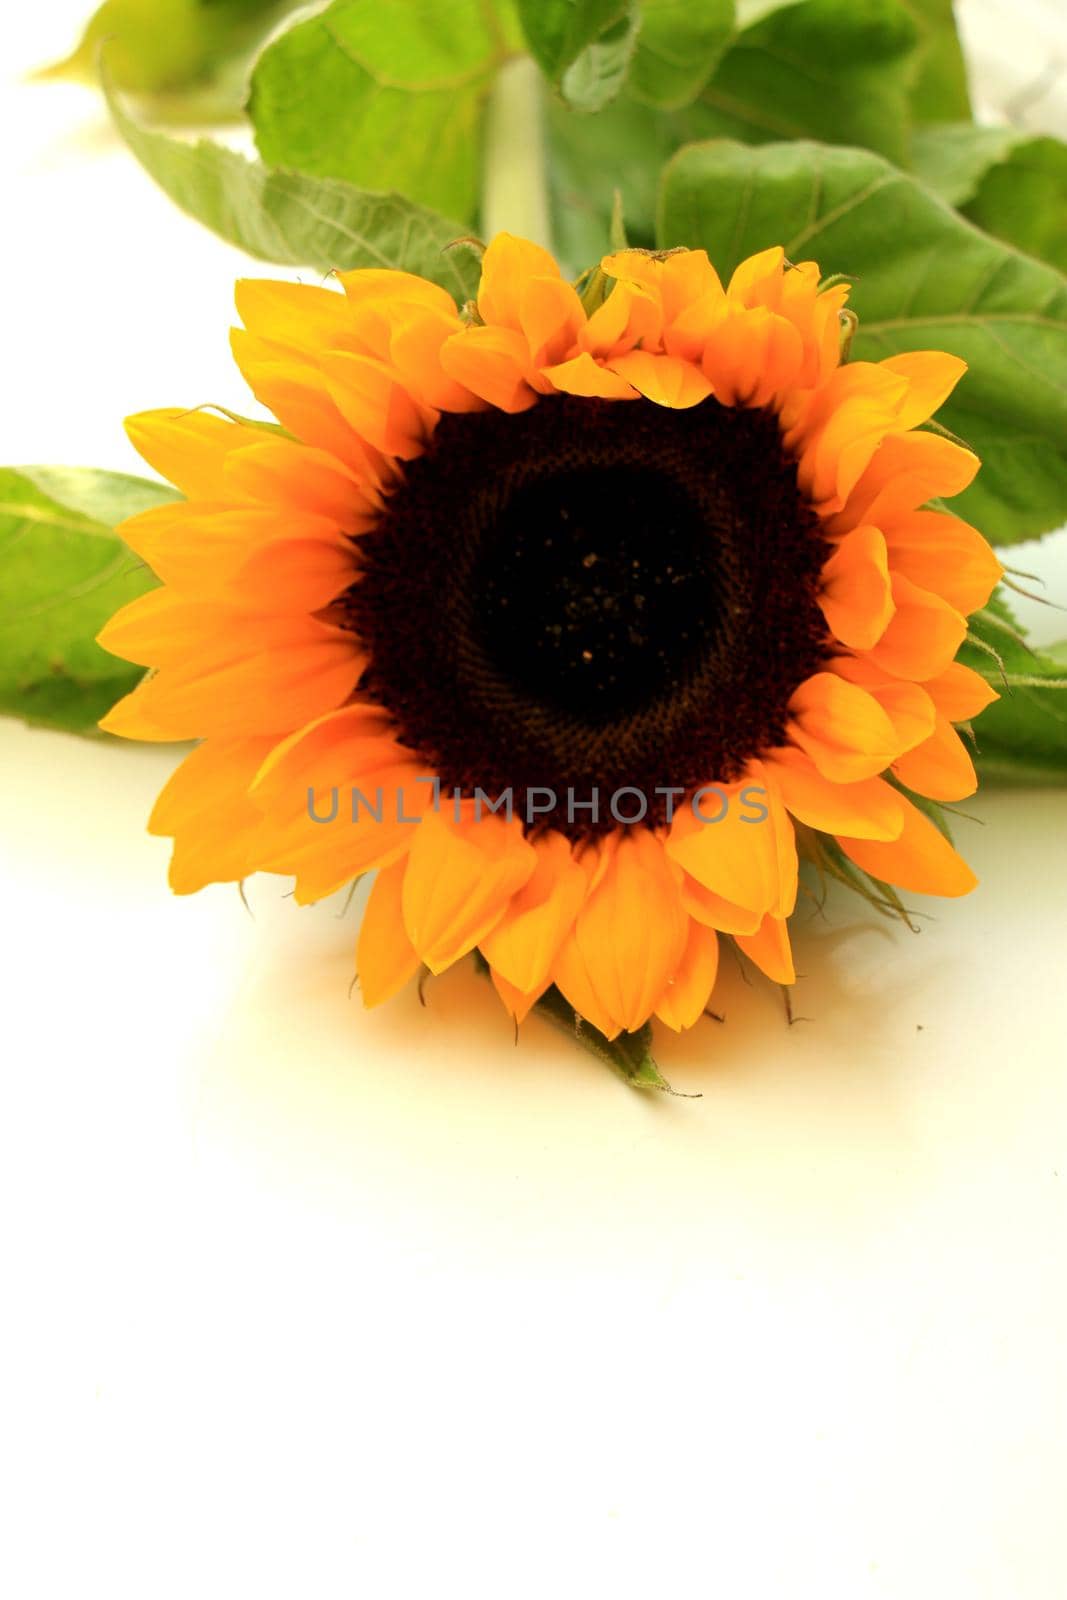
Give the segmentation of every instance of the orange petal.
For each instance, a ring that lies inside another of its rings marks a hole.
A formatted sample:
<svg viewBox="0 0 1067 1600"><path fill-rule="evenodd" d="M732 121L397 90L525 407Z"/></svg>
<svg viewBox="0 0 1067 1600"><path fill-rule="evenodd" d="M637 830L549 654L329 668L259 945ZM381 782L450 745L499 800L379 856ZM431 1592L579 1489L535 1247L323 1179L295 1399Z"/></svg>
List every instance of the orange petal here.
<svg viewBox="0 0 1067 1600"><path fill-rule="evenodd" d="M320 360L328 391L341 414L360 437L379 452L403 459L410 459L422 453L439 416L435 409L417 402L399 380L394 370L383 362L365 356L341 353L324 355Z"/></svg>
<svg viewBox="0 0 1067 1600"><path fill-rule="evenodd" d="M871 526L862 526L844 536L822 570L819 604L829 627L841 642L854 648L869 648L881 637L893 614L894 606L889 576L886 542L880 530Z"/></svg>
<svg viewBox="0 0 1067 1600"><path fill-rule="evenodd" d="M258 773L251 793L266 817L264 836L270 846L263 863L271 870L296 876L296 898L300 904L322 899L364 871L385 865L407 854L432 793L429 784L419 783L420 772L390 733L388 717L377 707L354 703L317 719L280 742Z"/></svg>
<svg viewBox="0 0 1067 1600"><path fill-rule="evenodd" d="M405 930L401 908L401 893L407 862L405 856L393 863L378 870L364 912L357 945L356 965L363 1002L369 1008L390 998L410 980L421 964Z"/></svg>
<svg viewBox="0 0 1067 1600"><path fill-rule="evenodd" d="M226 595L247 563L258 556L268 557L282 545L294 546L298 553L295 568L299 573L301 551L305 552L309 568L317 560L317 552L326 549L349 574L337 587L353 580L352 546L328 519L304 513L260 506L236 506L207 502L182 502L152 509L125 522L120 530L124 539L153 569L166 584L192 599ZM228 597L239 602L262 604L265 611L310 610L323 605L338 589L305 605L300 595L287 588L281 580L272 595L269 584L265 595L240 592Z"/></svg>
<svg viewBox="0 0 1067 1600"><path fill-rule="evenodd" d="M856 837L886 840L898 837L903 825L902 806L897 792L879 776L852 783L835 783L822 776L809 757L799 750L785 747L764 757L764 765L775 781L783 802L791 814L804 824L827 833L847 832Z"/></svg>
<svg viewBox="0 0 1067 1600"><path fill-rule="evenodd" d="M926 690L926 686L895 679L870 662L868 657L837 657L830 665L830 670L850 682L858 685L872 695L889 719L892 726L898 754L910 749L930 736L934 729L936 714L933 702Z"/></svg>
<svg viewBox="0 0 1067 1600"><path fill-rule="evenodd" d="M445 289L417 275L393 268L360 268L335 274L351 307L362 307L371 302L390 304L399 302L405 305L416 305L441 314L456 314L455 302Z"/></svg>
<svg viewBox="0 0 1067 1600"><path fill-rule="evenodd" d="M711 386L698 367L677 357L635 350L627 354L613 358L610 364L611 369L644 396L658 405L675 409L684 409L694 406L711 394Z"/></svg>
<svg viewBox="0 0 1067 1600"><path fill-rule="evenodd" d="M592 314L578 332L578 343L581 350L601 359L623 354L643 342L652 348L658 343L663 323L662 306L657 296L643 286L617 281L605 300Z"/></svg>
<svg viewBox="0 0 1067 1600"><path fill-rule="evenodd" d="M587 974L603 1011L630 1032L643 1025L683 957L688 928L676 881L669 867L663 844L650 830L639 827L624 832L602 878L581 909L575 925L576 940Z"/></svg>
<svg viewBox="0 0 1067 1600"><path fill-rule="evenodd" d="M354 475L332 455L293 440L274 438L235 450L226 456L224 475L225 498L233 500L250 499L269 507L319 515L349 533L364 532L375 515L373 501Z"/></svg>
<svg viewBox="0 0 1067 1600"><path fill-rule="evenodd" d="M552 962L571 927L587 892L588 872L574 859L569 840L554 830L531 840L537 859L533 873L521 889L512 897L500 920L480 946L488 963L522 994L540 992L549 980Z"/></svg>
<svg viewBox="0 0 1067 1600"><path fill-rule="evenodd" d="M680 871L679 886L683 906L692 918L717 931L730 934L754 932L762 919L762 911L739 906L710 891L687 873Z"/></svg>
<svg viewBox="0 0 1067 1600"><path fill-rule="evenodd" d="M240 329L231 330L231 344L236 362L254 394L297 438L336 457L354 472L361 482L379 483L386 473L380 454L369 447L342 416L329 392L325 375L310 363L281 359L268 342Z"/></svg>
<svg viewBox="0 0 1067 1600"><path fill-rule="evenodd" d="M967 722L1000 697L998 693L985 678L972 669L958 662L953 662L940 674L924 682L923 687L939 713L951 722Z"/></svg>
<svg viewBox="0 0 1067 1600"><path fill-rule="evenodd" d="M249 424L236 424L199 409L164 408L140 413L126 419L125 429L136 450L154 468L189 497L211 499L222 497L225 492L225 468L230 452L271 438L269 430Z"/></svg>
<svg viewBox="0 0 1067 1600"><path fill-rule="evenodd" d="M980 464L975 454L936 433L923 431L889 435L882 442L839 513L832 516L827 529L835 534L867 522L885 528L935 497L947 498L961 492L972 482Z"/></svg>
<svg viewBox="0 0 1067 1600"><path fill-rule="evenodd" d="M929 419L949 397L967 370L967 363L954 355L939 351L909 351L886 358L879 365L908 380L908 392L898 414L897 430L908 430Z"/></svg>
<svg viewBox="0 0 1067 1600"><path fill-rule="evenodd" d="M350 307L344 295L333 288L275 280L244 278L235 283L235 303L241 320L249 331L271 341L304 351L359 349L359 343L354 332Z"/></svg>
<svg viewBox="0 0 1067 1600"><path fill-rule="evenodd" d="M496 326L473 326L449 337L441 348L441 364L447 374L466 389L497 409L511 413L525 411L537 401L536 378L531 365L526 341L518 331Z"/></svg>
<svg viewBox="0 0 1067 1600"><path fill-rule="evenodd" d="M760 405L769 403L776 394L795 380L803 359L803 344L799 333L791 323L766 309L760 307L750 311L736 312L718 320L708 335L702 355L702 368L722 404Z"/></svg>
<svg viewBox="0 0 1067 1600"><path fill-rule="evenodd" d="M714 987L718 966L718 938L714 930L692 919L681 962L656 1002L655 1015L675 1032L693 1026L704 1013Z"/></svg>
<svg viewBox="0 0 1067 1600"><path fill-rule="evenodd" d="M181 666L165 666L117 704L99 726L124 738L183 739L213 735L285 734L347 700L365 664L349 634L307 618L281 620L303 624L303 632L273 642L266 633L257 645L232 644L232 651L192 659ZM241 635L236 609L225 625L235 642Z"/></svg>
<svg viewBox="0 0 1067 1600"><path fill-rule="evenodd" d="M274 742L263 738L211 740L199 745L178 767L159 794L147 825L151 834L175 838L169 874L170 887L178 894L190 894L212 882L240 881L258 868L257 840L262 828L262 813L248 796L251 783Z"/></svg>
<svg viewBox="0 0 1067 1600"><path fill-rule="evenodd" d="M543 374L558 391L581 396L623 400L636 398L638 392L631 384L596 362L590 354L582 353L571 360L543 369Z"/></svg>
<svg viewBox="0 0 1067 1600"><path fill-rule="evenodd" d="M893 770L897 778L908 788L921 795L940 801L959 801L977 792L978 782L970 754L952 725L943 717L939 717L932 736L902 756L894 763Z"/></svg>
<svg viewBox="0 0 1067 1600"><path fill-rule="evenodd" d="M423 308L392 330L389 345L390 360L410 394L427 406L451 412L465 412L481 408L485 403L446 372L442 363L442 350L447 340L463 327L455 315L447 316Z"/></svg>
<svg viewBox="0 0 1067 1600"><path fill-rule="evenodd" d="M892 569L920 587L939 596L964 615L983 607L1003 574L1003 567L990 546L978 531L959 519L939 511L915 511L897 521L885 532Z"/></svg>
<svg viewBox="0 0 1067 1600"><path fill-rule="evenodd" d="M524 290L531 279L537 277L560 277L559 267L548 251L527 240L503 232L497 234L487 247L482 262L482 270L478 298L478 312L486 324L517 330L521 329L521 309Z"/></svg>
<svg viewBox="0 0 1067 1600"><path fill-rule="evenodd" d="M490 976L494 987L506 1010L516 1023L521 1024L537 1001L549 986L550 980L546 980L532 991L523 992L507 981L496 969L490 967Z"/></svg>
<svg viewBox="0 0 1067 1600"><path fill-rule="evenodd" d="M729 299L735 300L746 306L766 305L777 306L785 264L785 254L782 246L772 246L747 258L736 267L731 277L726 292Z"/></svg>
<svg viewBox="0 0 1067 1600"><path fill-rule="evenodd" d="M797 888L797 863L794 830L774 787L769 787L761 764L753 762L744 780L697 792L693 799L674 815L666 849L671 860L714 895L734 906L757 912L791 910Z"/></svg>
<svg viewBox="0 0 1067 1600"><path fill-rule="evenodd" d="M524 285L520 298L520 327L527 341L531 360L538 367L559 362L571 353L586 318L584 308L573 286L557 277L534 277Z"/></svg>
<svg viewBox="0 0 1067 1600"><path fill-rule="evenodd" d="M863 870L879 881L916 893L955 897L968 893L976 886L977 880L971 870L935 825L918 808L904 801L904 825L900 838L894 842L880 843L839 836L838 841L845 853Z"/></svg>
<svg viewBox="0 0 1067 1600"><path fill-rule="evenodd" d="M913 583L901 574L894 574L891 584L896 611L880 640L867 653L868 659L889 673L900 678L921 681L941 673L953 660L966 635L967 627L964 617L944 600Z"/></svg>
<svg viewBox="0 0 1067 1600"><path fill-rule="evenodd" d="M520 823L490 813L476 819L466 804L457 823L448 800L443 800L439 811L428 811L416 832L403 887L404 921L411 941L430 970L438 974L485 939L504 912L512 896L522 888L534 871L538 860L533 847L523 837Z"/></svg>
<svg viewBox="0 0 1067 1600"><path fill-rule="evenodd" d="M749 957L766 976L776 983L787 985L795 982L796 977L787 926L785 919L766 915L757 932L751 935L734 935L735 942L745 955Z"/></svg>
<svg viewBox="0 0 1067 1600"><path fill-rule="evenodd" d="M579 945L576 931L572 929L565 939L557 955L553 970L553 978L560 991L578 1015L610 1039L615 1038L622 1030L623 1024L607 1010L594 983L583 951Z"/></svg>
<svg viewBox="0 0 1067 1600"><path fill-rule="evenodd" d="M898 752L899 744L888 715L868 691L832 672L819 672L802 684L790 700L791 723L789 731L794 741L807 753L822 776L835 782L848 783L868 778L884 770Z"/></svg>

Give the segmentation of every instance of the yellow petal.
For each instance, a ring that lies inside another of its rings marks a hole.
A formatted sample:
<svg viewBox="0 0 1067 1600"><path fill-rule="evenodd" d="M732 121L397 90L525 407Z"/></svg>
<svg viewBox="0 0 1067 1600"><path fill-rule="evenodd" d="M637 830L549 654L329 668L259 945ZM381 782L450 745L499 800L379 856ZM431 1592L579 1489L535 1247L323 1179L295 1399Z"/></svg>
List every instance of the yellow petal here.
<svg viewBox="0 0 1067 1600"><path fill-rule="evenodd" d="M523 838L521 825L490 813L476 819L466 804L457 823L450 802L444 798L438 811L428 811L415 833L403 889L404 921L411 941L430 970L439 973L484 940L504 912L512 896L520 890L533 873L538 861L534 848Z"/></svg>
<svg viewBox="0 0 1067 1600"><path fill-rule="evenodd" d="M953 660L967 633L965 618L945 601L897 573L891 578L895 612L880 640L867 653L868 659L889 673L900 678L921 681L941 673Z"/></svg>
<svg viewBox="0 0 1067 1600"><path fill-rule="evenodd" d="M524 285L520 298L520 327L527 341L530 357L534 365L540 367L559 362L571 353L586 318L583 306L573 286L557 277L534 277Z"/></svg>
<svg viewBox="0 0 1067 1600"><path fill-rule="evenodd" d="M637 398L637 389L610 370L600 365L587 353L582 353L571 360L543 369L543 374L558 391L579 396L626 400Z"/></svg>
<svg viewBox="0 0 1067 1600"><path fill-rule="evenodd" d="M829 666L834 673L866 690L877 701L892 725L897 755L905 752L928 738L934 730L936 714L934 704L924 685L894 679L865 657L837 657Z"/></svg>
<svg viewBox="0 0 1067 1600"><path fill-rule="evenodd" d="M442 350L447 340L462 329L458 318L424 309L406 319L392 330L389 345L389 358L409 392L425 406L452 412L465 412L481 408L485 403L446 372L442 362Z"/></svg>
<svg viewBox="0 0 1067 1600"><path fill-rule="evenodd" d="M559 267L551 255L538 245L502 231L487 246L483 259L478 299L478 312L486 324L517 330L521 329L521 306L524 289L531 279L537 277L560 277Z"/></svg>
<svg viewBox="0 0 1067 1600"><path fill-rule="evenodd" d="M885 528L935 497L948 498L968 487L978 470L979 460L972 452L933 432L890 433L878 448L841 509L828 523L828 531L837 534L866 522Z"/></svg>
<svg viewBox="0 0 1067 1600"><path fill-rule="evenodd" d="M523 992L507 981L499 971L490 967L490 977L496 992L508 1013L516 1023L521 1024L537 1001L550 985L547 979L533 990L528 992Z"/></svg>
<svg viewBox="0 0 1067 1600"><path fill-rule="evenodd" d="M692 918L717 931L730 934L754 932L762 919L763 912L736 905L706 888L688 873L680 872L679 886L683 907Z"/></svg>
<svg viewBox="0 0 1067 1600"><path fill-rule="evenodd" d="M309 362L298 363L280 358L269 343L241 329L231 330L231 344L236 362L256 398L276 416L283 425L305 443L329 453L346 465L362 483L378 484L388 474L380 453L370 448L342 416L329 391L325 374Z"/></svg>
<svg viewBox="0 0 1067 1600"><path fill-rule="evenodd" d="M954 355L939 351L911 351L884 358L880 366L908 379L908 392L898 414L897 427L901 431L913 428L929 419L949 397L967 370L967 363Z"/></svg>
<svg viewBox="0 0 1067 1600"><path fill-rule="evenodd" d="M715 931L692 919L681 962L656 1002L655 1015L675 1032L693 1026L705 1012L716 980L718 965L718 939Z"/></svg>
<svg viewBox="0 0 1067 1600"><path fill-rule="evenodd" d="M984 606L1003 575L1002 564L980 533L958 518L939 511L915 511L895 522L885 533L892 569L920 587L939 596L965 616Z"/></svg>
<svg viewBox="0 0 1067 1600"><path fill-rule="evenodd" d="M711 386L698 367L677 357L634 350L627 354L613 358L609 364L612 370L645 397L659 405L675 409L684 409L694 406L711 394Z"/></svg>
<svg viewBox="0 0 1067 1600"><path fill-rule="evenodd" d="M352 472L330 454L290 439L276 438L240 448L226 455L224 478L225 497L236 501L250 499L269 507L307 513L324 518L351 535L363 532L373 523L374 502Z"/></svg>
<svg viewBox="0 0 1067 1600"><path fill-rule="evenodd" d="M578 332L578 343L581 350L602 359L622 354L643 342L653 347L659 341L663 320L662 306L657 296L640 285L617 281L605 300L592 314Z"/></svg>
<svg viewBox="0 0 1067 1600"><path fill-rule="evenodd" d="M203 742L179 765L158 796L148 824L149 833L175 838L169 874L170 887L178 894L190 894L212 882L240 881L258 868L257 842L264 818L248 794L253 778L274 744L269 738L235 739Z"/></svg>
<svg viewBox="0 0 1067 1600"><path fill-rule="evenodd" d="M250 424L236 424L203 410L165 408L137 414L126 419L125 425L128 436L140 455L163 476L191 498L215 499L224 495L226 462L230 452L271 438L270 432Z"/></svg>
<svg viewBox="0 0 1067 1600"><path fill-rule="evenodd" d="M575 918L587 891L588 873L574 858L569 840L553 830L530 841L536 853L536 867L527 882L510 900L500 920L481 944L482 953L491 966L522 994L538 992L547 984L554 959Z"/></svg>
<svg viewBox="0 0 1067 1600"><path fill-rule="evenodd" d="M662 842L649 830L639 827L624 832L601 880L580 910L575 927L577 945L601 1009L628 1031L636 1030L648 1019L669 978L677 969L684 950L688 927L676 882L667 861Z"/></svg>
<svg viewBox="0 0 1067 1600"><path fill-rule="evenodd" d="M874 776L887 767L900 748L890 720L872 694L832 672L819 672L803 683L790 700L791 723L789 731L795 743L807 753L820 773L832 782L850 783Z"/></svg>
<svg viewBox="0 0 1067 1600"><path fill-rule="evenodd" d="M377 451L405 460L421 454L438 419L438 412L416 401L400 381L394 370L383 362L364 356L348 354L327 354L320 358L328 392L342 415L359 436Z"/></svg>
<svg viewBox="0 0 1067 1600"><path fill-rule="evenodd" d="M669 858L712 894L733 906L753 911L792 909L797 883L797 863L794 832L775 789L769 785L762 765L753 761L743 781L714 787L706 796L700 791L675 814L667 844Z"/></svg>
<svg viewBox="0 0 1067 1600"><path fill-rule="evenodd" d="M401 896L407 857L402 857L391 865L378 870L364 912L357 945L356 965L363 1002L369 1008L390 998L410 980L421 964L405 930L401 908Z"/></svg>
<svg viewBox="0 0 1067 1600"><path fill-rule="evenodd" d="M343 294L332 288L274 280L246 278L235 283L235 302L239 316L249 332L302 351L357 349L359 344L354 332L350 307Z"/></svg>
<svg viewBox="0 0 1067 1600"><path fill-rule="evenodd" d="M886 844L838 836L838 842L847 855L863 870L879 881L916 893L955 897L968 893L976 886L977 880L971 870L933 823L918 808L904 801L904 826L898 840Z"/></svg>
<svg viewBox="0 0 1067 1600"><path fill-rule="evenodd" d="M933 735L899 758L893 765L894 774L906 787L923 796L946 802L962 800L977 792L978 781L970 754L957 732L944 717L939 717Z"/></svg>
<svg viewBox="0 0 1067 1600"><path fill-rule="evenodd" d="M448 338L441 348L441 364L447 374L466 389L497 409L510 413L522 412L537 401L536 378L531 365L527 343L520 332L499 326L471 326Z"/></svg>
<svg viewBox="0 0 1067 1600"><path fill-rule="evenodd" d="M795 983L796 977L786 921L768 914L763 920L757 932L751 935L735 935L735 942L745 955L749 957L766 976L776 983L787 985Z"/></svg>
<svg viewBox="0 0 1067 1600"><path fill-rule="evenodd" d="M365 659L354 649L351 636L317 623L315 633L281 646L267 647L236 659L201 665L195 661L187 667L167 667L149 678L114 708L99 726L123 737L185 739L213 735L284 734L348 699L362 670ZM136 731L142 721L155 732Z"/></svg>
<svg viewBox="0 0 1067 1600"><path fill-rule="evenodd" d="M974 670L954 661L940 674L926 681L923 686L939 713L951 722L965 722L976 716L999 697L997 692L987 680Z"/></svg>
<svg viewBox="0 0 1067 1600"><path fill-rule="evenodd" d="M895 609L890 582L886 542L880 530L871 526L863 526L845 535L823 568L820 577L819 605L830 629L841 642L854 648L869 648L882 636Z"/></svg>
<svg viewBox="0 0 1067 1600"><path fill-rule="evenodd" d="M785 747L764 756L764 766L773 777L788 811L804 824L827 833L847 832L854 837L888 840L898 837L903 825L902 805L896 791L880 777L873 777L850 783L831 782L820 773L812 761L801 750Z"/></svg>
<svg viewBox="0 0 1067 1600"><path fill-rule="evenodd" d="M370 302L389 304L417 305L443 315L456 314L455 302L446 290L426 279L408 272L389 268L362 268L335 273L350 305L359 308Z"/></svg>

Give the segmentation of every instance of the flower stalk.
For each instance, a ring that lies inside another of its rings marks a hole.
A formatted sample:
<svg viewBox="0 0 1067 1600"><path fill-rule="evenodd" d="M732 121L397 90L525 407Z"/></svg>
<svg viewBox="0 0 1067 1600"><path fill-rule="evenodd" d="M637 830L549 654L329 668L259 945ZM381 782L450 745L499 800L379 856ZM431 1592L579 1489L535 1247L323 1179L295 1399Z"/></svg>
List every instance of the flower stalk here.
<svg viewBox="0 0 1067 1600"><path fill-rule="evenodd" d="M546 171L541 80L536 64L529 56L516 56L504 62L497 74L488 103L486 121L486 141L480 227L485 238L491 238L500 232L513 233L551 250L551 240Z"/></svg>

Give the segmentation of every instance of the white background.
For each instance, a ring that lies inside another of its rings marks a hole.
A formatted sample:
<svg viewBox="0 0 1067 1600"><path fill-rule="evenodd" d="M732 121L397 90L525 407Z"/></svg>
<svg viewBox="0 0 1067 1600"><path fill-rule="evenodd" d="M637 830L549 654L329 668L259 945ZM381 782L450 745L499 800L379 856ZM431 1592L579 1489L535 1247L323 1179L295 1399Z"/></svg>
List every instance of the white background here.
<svg viewBox="0 0 1067 1600"><path fill-rule="evenodd" d="M175 901L165 887L167 845L142 830L175 751L85 741L0 723L4 1070L0 1121L6 1517L0 1576L11 1597L184 1597L615 1596L1061 1600L1067 1590L1064 1354L1067 1120L1064 1060L1067 936L1064 793L984 795L959 836L983 883L968 901L935 906L919 938L871 920L858 901L836 900L798 934L798 1026L787 1029L775 990L745 986L728 960L719 1002L728 1017L660 1050L671 1079L701 1100L642 1099L534 1020L517 1044L482 980L458 971L369 1015L349 992L356 915L337 902L298 911L275 878L249 885L250 917L230 887ZM15 82L71 43L83 0L4 11L0 55L8 75L0 131L3 458L139 468L118 426L123 413L160 403L249 405L226 352L232 277L254 266L173 210L115 141L88 91ZM990 110L1067 54L1067 31L1057 4L969 4L962 10ZM1067 95L1053 74L1026 111L1031 124L1067 130ZM1063 539L1027 556L1067 601ZM1046 638L1065 631L1064 617L1030 608Z"/></svg>

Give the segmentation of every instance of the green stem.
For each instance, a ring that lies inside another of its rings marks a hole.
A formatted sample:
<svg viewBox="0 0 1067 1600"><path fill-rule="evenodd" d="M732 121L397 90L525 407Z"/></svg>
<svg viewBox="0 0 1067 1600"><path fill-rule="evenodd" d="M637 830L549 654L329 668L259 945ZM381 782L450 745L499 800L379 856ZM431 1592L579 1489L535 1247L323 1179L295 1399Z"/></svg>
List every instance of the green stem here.
<svg viewBox="0 0 1067 1600"><path fill-rule="evenodd" d="M552 249L546 178L541 76L535 63L529 56L517 56L505 62L498 71L488 102L481 215L481 230L487 241L500 231L507 231Z"/></svg>

